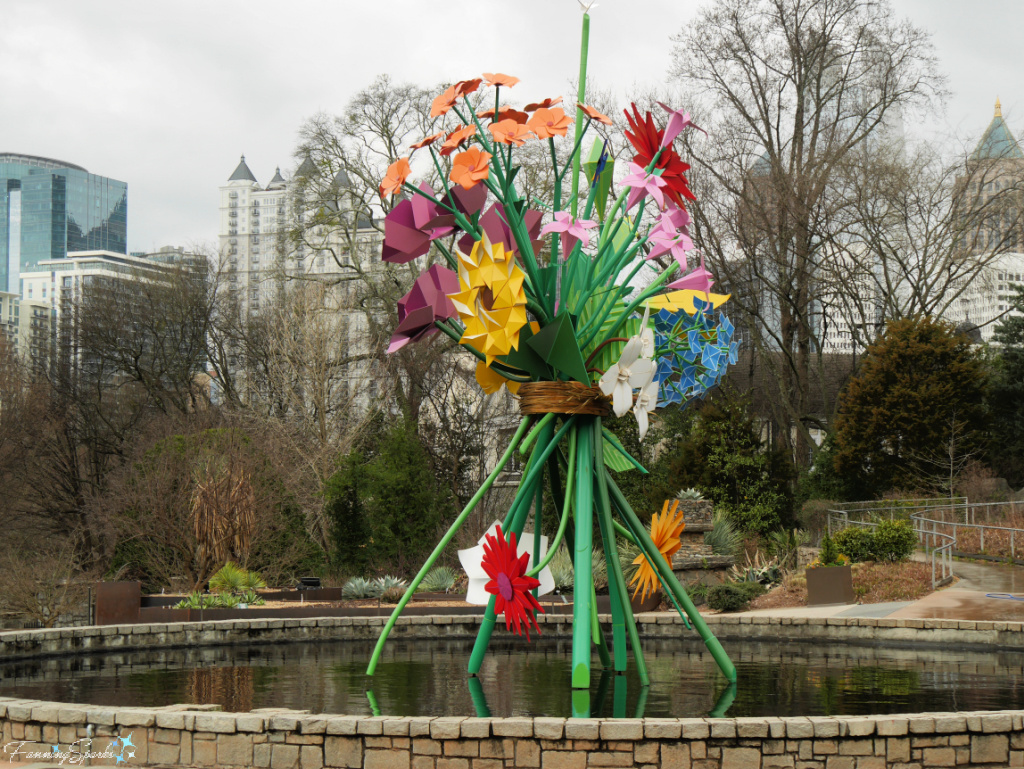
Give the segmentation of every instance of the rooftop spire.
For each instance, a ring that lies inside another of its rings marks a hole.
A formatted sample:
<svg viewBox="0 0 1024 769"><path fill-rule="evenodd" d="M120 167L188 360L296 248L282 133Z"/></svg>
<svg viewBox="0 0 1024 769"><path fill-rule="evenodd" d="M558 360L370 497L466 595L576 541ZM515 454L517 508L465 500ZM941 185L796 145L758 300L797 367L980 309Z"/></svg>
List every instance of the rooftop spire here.
<svg viewBox="0 0 1024 769"><path fill-rule="evenodd" d="M256 182L256 179L246 164L244 154L241 157L240 162L230 177L228 181L234 181L238 180Z"/></svg>
<svg viewBox="0 0 1024 769"><path fill-rule="evenodd" d="M995 104L995 112L994 117L1002 117L1001 108L1001 104L998 95Z"/></svg>

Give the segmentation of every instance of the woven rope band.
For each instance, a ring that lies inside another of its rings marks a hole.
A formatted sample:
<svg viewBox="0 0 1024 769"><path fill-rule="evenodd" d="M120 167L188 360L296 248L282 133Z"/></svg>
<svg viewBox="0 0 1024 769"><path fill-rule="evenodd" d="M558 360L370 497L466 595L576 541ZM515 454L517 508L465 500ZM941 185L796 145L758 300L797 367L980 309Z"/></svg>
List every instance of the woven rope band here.
<svg viewBox="0 0 1024 769"><path fill-rule="evenodd" d="M605 417L611 413L611 401L595 387L589 387L577 382L544 381L523 383L518 390L521 414L544 414L548 413L593 415Z"/></svg>

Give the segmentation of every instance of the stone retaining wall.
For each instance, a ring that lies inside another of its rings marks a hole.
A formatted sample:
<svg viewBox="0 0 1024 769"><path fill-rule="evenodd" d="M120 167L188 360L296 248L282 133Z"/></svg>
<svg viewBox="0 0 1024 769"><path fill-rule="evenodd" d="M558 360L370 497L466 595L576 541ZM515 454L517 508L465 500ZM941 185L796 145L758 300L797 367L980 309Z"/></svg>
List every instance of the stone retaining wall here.
<svg viewBox="0 0 1024 769"><path fill-rule="evenodd" d="M33 760L32 752L50 754L55 744L63 751L108 753L92 764L112 764L120 754L126 767L142 765L292 769L500 769L518 767L537 769L584 769L588 767L639 767L673 769L919 769L953 766L990 767L1024 766L1024 712L951 713L888 717L686 719L438 718L402 718L312 715L280 709L237 714L190 710L186 706L152 709L105 708L0 698L0 719L6 758Z"/></svg>
<svg viewBox="0 0 1024 769"><path fill-rule="evenodd" d="M678 719L414 718L315 715L278 709L232 714L189 705L154 708L115 708L0 698L0 720L6 757L37 761L29 752L70 751L72 742L109 755L93 764L113 764L117 752L127 765L255 767L274 769L497 769L501 768L570 769L637 766L670 769L918 769L943 766L1024 767L1024 711L860 717ZM87 652L326 639L373 639L379 634L383 618L331 618L312 620L258 620L30 631L0 634L0 659L34 658ZM844 642L869 645L1023 648L1024 625L1011 623L834 618L826 620L725 616L708 618L718 637ZM395 627L395 638L469 638L475 635L478 617L406 617ZM638 615L642 635L666 639L691 634L674 614ZM546 636L568 637L572 631L568 617L540 617ZM116 738L129 738L111 753L108 746Z"/></svg>
<svg viewBox="0 0 1024 769"><path fill-rule="evenodd" d="M327 618L278 620L239 620L18 631L0 633L0 659L13 660L98 652L316 640L376 640L386 620L382 617ZM755 616L718 615L705 618L717 638L819 642L825 641L856 644L902 647L929 645L1019 650L1024 648L1024 623L915 619L826 618L786 618ZM475 638L480 616L427 616L399 618L390 638L460 639ZM636 614L640 635L649 638L696 637L675 613ZM546 637L571 638L571 615L542 615L537 618ZM494 636L501 637L506 631L499 624Z"/></svg>

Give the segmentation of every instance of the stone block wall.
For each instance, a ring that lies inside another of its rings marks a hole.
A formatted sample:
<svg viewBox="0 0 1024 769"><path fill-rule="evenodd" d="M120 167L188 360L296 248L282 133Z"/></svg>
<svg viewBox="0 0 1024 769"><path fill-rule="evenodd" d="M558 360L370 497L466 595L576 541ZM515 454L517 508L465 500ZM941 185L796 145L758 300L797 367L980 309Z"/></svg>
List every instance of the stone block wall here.
<svg viewBox="0 0 1024 769"><path fill-rule="evenodd" d="M223 713L188 709L188 705L151 709L105 708L0 698L0 722L7 759L33 760L32 752L50 753L54 744L70 756L89 750L103 754L115 738L129 738L131 758L117 746L125 766L256 767L263 769L491 769L585 769L589 767L640 767L670 769L926 769L932 767L1024 767L1024 712L950 713L887 717L686 719L438 718L333 716L283 710L262 710L249 713ZM115 757L93 759L93 765L115 764Z"/></svg>

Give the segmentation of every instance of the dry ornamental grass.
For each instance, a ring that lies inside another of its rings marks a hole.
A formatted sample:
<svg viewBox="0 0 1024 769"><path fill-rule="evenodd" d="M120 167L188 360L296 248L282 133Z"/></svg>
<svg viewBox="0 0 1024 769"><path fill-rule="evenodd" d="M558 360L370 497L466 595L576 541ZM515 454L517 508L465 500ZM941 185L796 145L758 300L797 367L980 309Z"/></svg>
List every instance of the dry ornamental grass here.
<svg viewBox="0 0 1024 769"><path fill-rule="evenodd" d="M931 568L929 564L910 561L891 563L863 563L853 565L853 579L854 593L859 603L864 604L916 600L932 592L931 581ZM783 583L750 603L750 609L772 609L805 606L807 601L806 580L802 573L786 576Z"/></svg>

